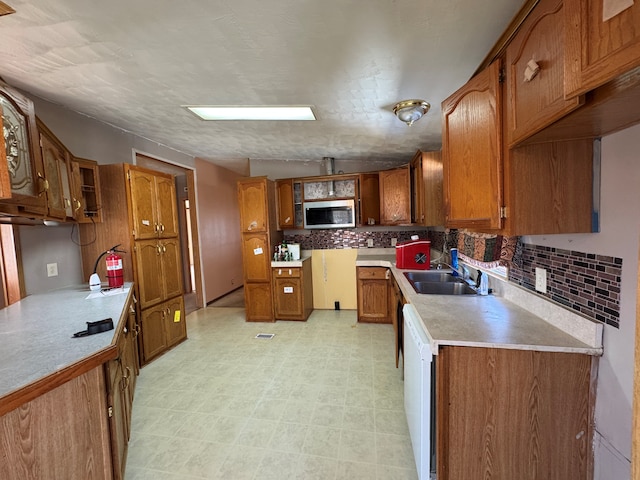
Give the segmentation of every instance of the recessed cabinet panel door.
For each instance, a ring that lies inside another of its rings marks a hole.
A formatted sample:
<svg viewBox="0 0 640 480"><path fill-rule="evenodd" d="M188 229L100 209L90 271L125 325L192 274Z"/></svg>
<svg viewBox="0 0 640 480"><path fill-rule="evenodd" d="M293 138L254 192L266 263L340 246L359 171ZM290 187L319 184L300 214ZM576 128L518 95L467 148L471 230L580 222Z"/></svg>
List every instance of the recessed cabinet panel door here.
<svg viewBox="0 0 640 480"><path fill-rule="evenodd" d="M244 278L245 282L270 282L271 276L271 253L268 249L267 234L243 234L243 244Z"/></svg>
<svg viewBox="0 0 640 480"><path fill-rule="evenodd" d="M565 16L565 42L566 46L565 65L565 96L569 98L589 91L640 65L640 2L634 1L617 2L610 0L564 0Z"/></svg>
<svg viewBox="0 0 640 480"><path fill-rule="evenodd" d="M568 100L564 99L564 32L562 0L541 0L533 12L529 15L506 50L507 120L507 138L509 146L512 147L580 106L583 102L583 97L574 97Z"/></svg>
<svg viewBox="0 0 640 480"><path fill-rule="evenodd" d="M61 170L66 169L66 163L65 152L60 150L47 136L41 134L40 139L41 144L45 175L48 187L46 191L48 210L48 216L55 218L64 219L67 215L61 175ZM67 183L67 191L69 189Z"/></svg>
<svg viewBox="0 0 640 480"><path fill-rule="evenodd" d="M154 240L138 241L135 246L135 255L137 271L137 278L141 309L161 302L165 298L162 277L162 248L158 241Z"/></svg>
<svg viewBox="0 0 640 480"><path fill-rule="evenodd" d="M266 231L268 218L267 205L267 198L266 183L264 179L258 179L254 181L244 180L238 184L238 197L240 209L241 223L241 231L246 232L262 232Z"/></svg>
<svg viewBox="0 0 640 480"><path fill-rule="evenodd" d="M411 184L409 166L402 168L379 172L380 205L381 209L381 216L380 220L382 225L407 224L411 224Z"/></svg>
<svg viewBox="0 0 640 480"><path fill-rule="evenodd" d="M302 301L301 280L298 278L274 278L274 285L275 293L274 297L275 303L275 313L276 319L280 318L284 319L292 317L295 318L303 318L304 315Z"/></svg>
<svg viewBox="0 0 640 480"><path fill-rule="evenodd" d="M160 244L162 251L161 257L162 265L162 278L165 288L165 299L183 294L181 259L181 253L179 241L176 237L175 239L166 239L160 240Z"/></svg>
<svg viewBox="0 0 640 480"><path fill-rule="evenodd" d="M294 211L293 188L293 179L287 179L285 180L279 180L276 185L277 190L278 210L277 208L278 218L278 225L280 229L287 229L294 228Z"/></svg>
<svg viewBox="0 0 640 480"><path fill-rule="evenodd" d="M246 320L250 322L252 321L263 322L271 322L275 321L273 314L272 288L271 283L245 283L244 289L245 291L245 298Z"/></svg>
<svg viewBox="0 0 640 480"><path fill-rule="evenodd" d="M445 211L445 223L447 227L495 230L502 227L500 208L503 204L501 129L501 103L499 79L500 65L495 61L442 103L443 121L443 148Z"/></svg>
<svg viewBox="0 0 640 480"><path fill-rule="evenodd" d="M175 185L173 178L158 177L156 177L157 195L158 218L159 228L159 235L162 237L177 237L179 232L176 194Z"/></svg>
<svg viewBox="0 0 640 480"><path fill-rule="evenodd" d="M132 213L134 236L135 239L148 239L157 237L158 222L157 217L155 178L154 176L134 169L129 169L130 179L129 183L131 192Z"/></svg>
<svg viewBox="0 0 640 480"><path fill-rule="evenodd" d="M180 296L172 299L164 303L167 313L165 320L165 325L167 341L167 347L171 347L186 338L186 323L183 298L184 297Z"/></svg>
<svg viewBox="0 0 640 480"><path fill-rule="evenodd" d="M167 346L165 329L164 325L166 314L163 304L158 306L146 309L141 312L141 330L143 354L143 363L148 363L152 358L166 350Z"/></svg>

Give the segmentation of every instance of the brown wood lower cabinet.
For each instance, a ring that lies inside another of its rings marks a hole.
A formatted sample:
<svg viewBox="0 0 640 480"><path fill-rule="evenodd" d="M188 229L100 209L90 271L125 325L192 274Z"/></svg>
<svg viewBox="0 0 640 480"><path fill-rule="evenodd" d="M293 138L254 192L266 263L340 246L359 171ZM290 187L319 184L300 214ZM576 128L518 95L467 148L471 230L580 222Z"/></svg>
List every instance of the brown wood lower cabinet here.
<svg viewBox="0 0 640 480"><path fill-rule="evenodd" d="M591 385L592 356L578 354L468 347L442 347L436 358L436 428L437 480L499 479L546 480L589 479L592 468L592 429L593 403Z"/></svg>
<svg viewBox="0 0 640 480"><path fill-rule="evenodd" d="M357 279L357 291L358 321L370 323L392 323L389 305L389 290L390 286L389 281L390 274L388 269L384 267L357 267L356 271Z"/></svg>
<svg viewBox="0 0 640 480"><path fill-rule="evenodd" d="M307 320L313 309L313 297L311 263L310 259L303 262L303 267L293 267L289 268L273 267L274 302L275 318L279 320Z"/></svg>
<svg viewBox="0 0 640 480"><path fill-rule="evenodd" d="M244 283L246 317L247 321L270 322L274 322L272 295L272 286L270 282L268 283Z"/></svg>
<svg viewBox="0 0 640 480"><path fill-rule="evenodd" d="M186 338L186 324L184 308L184 301L182 295L168 300L158 305L146 309L141 312L141 322L142 332L141 336L142 358L145 364L153 358Z"/></svg>

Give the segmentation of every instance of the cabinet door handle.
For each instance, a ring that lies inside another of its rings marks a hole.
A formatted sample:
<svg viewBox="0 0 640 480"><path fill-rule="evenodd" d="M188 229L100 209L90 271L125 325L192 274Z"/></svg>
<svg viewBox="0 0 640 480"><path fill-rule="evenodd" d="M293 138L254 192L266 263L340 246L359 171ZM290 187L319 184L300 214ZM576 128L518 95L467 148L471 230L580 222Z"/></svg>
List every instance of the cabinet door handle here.
<svg viewBox="0 0 640 480"><path fill-rule="evenodd" d="M156 247L157 255L161 255L162 252L161 245L160 244L156 245Z"/></svg>
<svg viewBox="0 0 640 480"><path fill-rule="evenodd" d="M532 58L527 64L524 73L524 82L530 82L535 78L539 72L541 68L539 64Z"/></svg>
<svg viewBox="0 0 640 480"><path fill-rule="evenodd" d="M73 204L75 207L74 211L76 212L80 209L82 205L80 201L79 200L74 198L73 200Z"/></svg>
<svg viewBox="0 0 640 480"><path fill-rule="evenodd" d="M165 231L165 227L164 224L160 224L160 231L163 232Z"/></svg>
<svg viewBox="0 0 640 480"><path fill-rule="evenodd" d="M42 186L42 190L38 191L38 196L40 196L49 190L49 181L39 172L38 171L37 176L39 181Z"/></svg>

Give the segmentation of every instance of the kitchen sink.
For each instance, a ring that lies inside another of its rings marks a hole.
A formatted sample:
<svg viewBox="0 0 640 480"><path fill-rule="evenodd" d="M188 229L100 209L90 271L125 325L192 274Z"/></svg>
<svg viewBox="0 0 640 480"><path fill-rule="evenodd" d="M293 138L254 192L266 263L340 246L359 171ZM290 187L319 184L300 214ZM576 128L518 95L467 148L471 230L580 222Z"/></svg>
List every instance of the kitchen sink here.
<svg viewBox="0 0 640 480"><path fill-rule="evenodd" d="M477 294L476 290L466 283L461 281L457 282L426 282L418 281L416 282L411 282L414 289L417 293L422 294L453 295L473 295Z"/></svg>
<svg viewBox="0 0 640 480"><path fill-rule="evenodd" d="M473 288L459 276L453 276L451 270L446 271L438 270L433 271L404 272L405 277L409 280L416 292L422 294L455 295L470 295L478 293Z"/></svg>
<svg viewBox="0 0 640 480"><path fill-rule="evenodd" d="M433 270L432 271L404 272L405 277L411 282L434 282L438 283L445 282L445 283L452 282L464 282L460 277L453 276L451 271Z"/></svg>

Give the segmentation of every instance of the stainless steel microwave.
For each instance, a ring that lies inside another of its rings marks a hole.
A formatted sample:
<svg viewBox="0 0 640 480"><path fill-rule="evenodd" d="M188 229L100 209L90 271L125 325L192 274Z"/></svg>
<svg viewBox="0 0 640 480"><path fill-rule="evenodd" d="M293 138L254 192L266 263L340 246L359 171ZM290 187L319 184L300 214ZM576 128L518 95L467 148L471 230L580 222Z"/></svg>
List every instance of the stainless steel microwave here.
<svg viewBox="0 0 640 480"><path fill-rule="evenodd" d="M355 203L353 199L346 199L344 200L318 201L304 203L304 229L310 229L348 228L355 227Z"/></svg>

